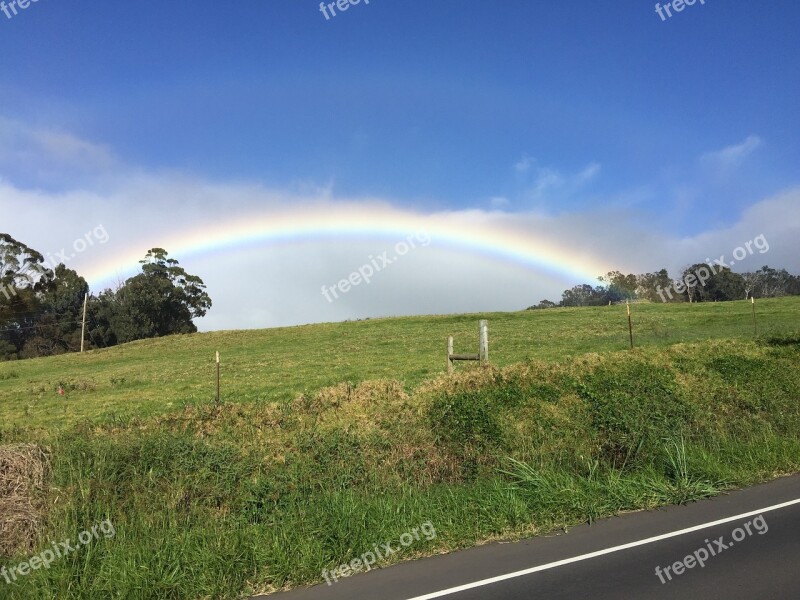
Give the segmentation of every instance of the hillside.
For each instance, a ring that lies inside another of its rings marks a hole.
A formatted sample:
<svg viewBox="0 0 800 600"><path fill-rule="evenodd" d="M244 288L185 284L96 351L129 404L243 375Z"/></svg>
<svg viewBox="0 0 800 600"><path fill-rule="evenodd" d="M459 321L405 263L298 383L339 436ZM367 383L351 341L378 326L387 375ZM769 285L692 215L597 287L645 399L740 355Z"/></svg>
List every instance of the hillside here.
<svg viewBox="0 0 800 600"><path fill-rule="evenodd" d="M454 335L456 352L477 352L477 320L489 319L491 364L505 366L530 358L552 361L594 352L625 350L629 343L624 305L593 308L564 308L511 313L395 318L261 330L207 333L148 340L90 353L0 364L0 412L4 426L57 428L86 419L113 419L161 414L214 400L214 354L218 349L222 354L223 397L226 402L284 401L342 382L356 383L372 379L398 379L408 390L444 370L446 337ZM753 339L751 304L744 302L692 304L642 304L632 307L636 347L661 347L678 343L720 338ZM759 333L800 330L800 296L757 301ZM60 386L66 391L64 398L57 393Z"/></svg>

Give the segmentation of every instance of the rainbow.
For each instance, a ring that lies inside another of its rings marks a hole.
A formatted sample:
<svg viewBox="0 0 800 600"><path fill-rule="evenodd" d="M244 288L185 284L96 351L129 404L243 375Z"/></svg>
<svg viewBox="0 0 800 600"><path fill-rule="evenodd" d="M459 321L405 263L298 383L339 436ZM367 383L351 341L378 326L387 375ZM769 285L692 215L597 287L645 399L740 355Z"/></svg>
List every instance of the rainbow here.
<svg viewBox="0 0 800 600"><path fill-rule="evenodd" d="M422 232L430 239L430 248L449 248L490 258L552 276L571 285L596 281L596 277L606 271L608 266L589 253L582 254L574 249L537 239L529 232L510 225L507 214L470 211L421 215L385 206L327 204L209 224L150 240L142 239L143 244L107 255L86 269L87 279L93 288L129 277L138 270L138 262L150 247L162 247L184 264L187 258L214 255L246 248L287 245L308 242L369 240L382 239L397 241Z"/></svg>

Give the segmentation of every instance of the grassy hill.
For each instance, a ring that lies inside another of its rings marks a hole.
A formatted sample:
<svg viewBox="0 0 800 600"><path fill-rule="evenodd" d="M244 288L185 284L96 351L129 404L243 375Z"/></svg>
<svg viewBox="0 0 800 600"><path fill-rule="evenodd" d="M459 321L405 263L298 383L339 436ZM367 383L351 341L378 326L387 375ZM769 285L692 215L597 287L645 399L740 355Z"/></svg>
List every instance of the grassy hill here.
<svg viewBox="0 0 800 600"><path fill-rule="evenodd" d="M443 370L447 335L455 336L455 352L477 352L478 319L489 319L491 362L502 367L531 358L550 361L567 359L587 353L622 350L629 347L625 306L464 315L396 318L262 330L219 332L148 340L84 354L0 364L0 412L4 426L57 428L80 421L155 415L214 400L214 353L219 349L223 360L223 394L225 401L240 403L288 400L338 383L390 378L401 382L409 390ZM677 343L723 338L753 339L751 304L742 302L695 304L644 304L632 306L636 347L662 347ZM763 333L800 330L800 297L758 300L758 329ZM66 389L65 398L57 394L59 387Z"/></svg>
<svg viewBox="0 0 800 600"><path fill-rule="evenodd" d="M58 541L72 539L100 523L113 524L114 536L101 536L62 559L9 583L0 578L0 598L231 599L325 580L326 574L387 542L398 551L375 566L495 540L539 534L624 511L690 501L800 469L800 298L785 298L757 302L760 336L753 338L751 306L744 302L697 305L636 305L633 310L637 350L629 352L625 306L379 320L256 331L209 333L140 342L98 352L0 364L0 567L11 568ZM456 336L456 352L476 352L478 318L489 318L491 366L460 365L452 376L445 373L446 336ZM214 351L223 353L223 405L214 407Z"/></svg>

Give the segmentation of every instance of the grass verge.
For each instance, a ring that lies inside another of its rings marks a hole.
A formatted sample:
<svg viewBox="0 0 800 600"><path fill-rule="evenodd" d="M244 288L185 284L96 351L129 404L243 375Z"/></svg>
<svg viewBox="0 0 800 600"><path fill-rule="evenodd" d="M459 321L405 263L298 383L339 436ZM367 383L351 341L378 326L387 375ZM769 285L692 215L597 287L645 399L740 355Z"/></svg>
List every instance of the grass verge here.
<svg viewBox="0 0 800 600"><path fill-rule="evenodd" d="M378 544L396 540L422 522L430 522L437 533L400 549L379 566L419 556L550 531L626 511L690 501L800 470L800 335L787 334L753 342L731 340L683 344L549 362L529 360L504 367L474 368L425 380L410 393L399 381L383 380L333 386L283 402L252 402L240 405L194 406L159 416L79 423L44 437L34 429L5 429L0 435L3 445L33 440L48 447L51 475L48 511L37 547L68 539L109 518L117 532L10 584L0 579L0 598L76 598L176 599L231 598L322 581L322 571L351 561ZM28 556L18 555L0 560L7 567L16 566Z"/></svg>

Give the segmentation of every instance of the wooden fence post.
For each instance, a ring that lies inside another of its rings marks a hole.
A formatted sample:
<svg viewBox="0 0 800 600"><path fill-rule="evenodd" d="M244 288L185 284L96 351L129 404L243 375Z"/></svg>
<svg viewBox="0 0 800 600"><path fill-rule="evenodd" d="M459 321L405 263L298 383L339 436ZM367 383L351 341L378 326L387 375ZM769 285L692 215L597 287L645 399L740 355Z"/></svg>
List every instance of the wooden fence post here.
<svg viewBox="0 0 800 600"><path fill-rule="evenodd" d="M218 350L216 353L216 404L218 405L220 402L220 355Z"/></svg>
<svg viewBox="0 0 800 600"><path fill-rule="evenodd" d="M453 337L449 336L448 340L447 353L447 367L448 373L453 373L453 363L452 359L454 344Z"/></svg>
<svg viewBox="0 0 800 600"><path fill-rule="evenodd" d="M479 361L481 365L488 364L489 359L488 320L479 320L479 350L477 354L454 354L454 343L453 336L448 336L447 355L447 365L448 373L452 373L454 369L454 361Z"/></svg>
<svg viewBox="0 0 800 600"><path fill-rule="evenodd" d="M88 292L87 292L84 299L83 312L81 332L81 339L80 352L83 353L84 351L84 347L86 322L88 299Z"/></svg>
<svg viewBox="0 0 800 600"><path fill-rule="evenodd" d="M626 300L627 317L628 321L629 328L630 344L631 349L635 348L634 347L633 335L632 330L632 326L630 306L628 300Z"/></svg>
<svg viewBox="0 0 800 600"><path fill-rule="evenodd" d="M488 320L481 320L479 326L479 359L481 364L487 364L489 360L489 352L488 329Z"/></svg>

